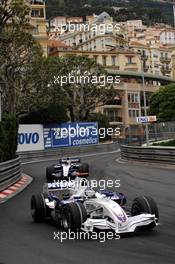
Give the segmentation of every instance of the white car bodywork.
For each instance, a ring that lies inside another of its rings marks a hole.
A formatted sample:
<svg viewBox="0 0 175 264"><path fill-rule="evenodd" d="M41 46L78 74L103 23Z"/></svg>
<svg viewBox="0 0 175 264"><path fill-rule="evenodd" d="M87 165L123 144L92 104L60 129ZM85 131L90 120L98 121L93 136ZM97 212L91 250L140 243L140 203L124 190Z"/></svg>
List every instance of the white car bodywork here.
<svg viewBox="0 0 175 264"><path fill-rule="evenodd" d="M84 203L87 213L90 207L94 207L92 211L90 212L90 216L83 225L82 229L85 231L93 231L94 228L103 229L111 229L115 231L117 233L123 233L134 232L137 227L151 224L153 222L157 223L156 222L156 220L155 215L149 214L141 214L137 216L130 216L125 212L121 206L114 201L109 198L101 197L100 198L98 193L98 198L90 199L86 200ZM96 219L100 214L101 218L102 219ZM101 211L101 216L100 213L100 209Z"/></svg>
<svg viewBox="0 0 175 264"><path fill-rule="evenodd" d="M154 222L157 226L157 220L154 214L150 214L144 213L136 216L132 216L128 213L115 201L103 194L94 191L94 197L92 198L87 197L86 192L87 186L81 186L76 183L81 182L82 179L77 178L76 180L67 183L52 183L49 187L53 186L53 189L48 191L50 192L54 191L58 192L57 195L58 196L69 192L70 198L64 201L64 204L77 201L78 199L82 201L86 209L88 217L86 221L82 225L82 230L89 232L93 232L94 228L106 230L111 229L117 233L123 233L134 232L137 227L144 226L148 225ZM53 210L56 204L56 201L50 201L46 197L45 202L48 207Z"/></svg>

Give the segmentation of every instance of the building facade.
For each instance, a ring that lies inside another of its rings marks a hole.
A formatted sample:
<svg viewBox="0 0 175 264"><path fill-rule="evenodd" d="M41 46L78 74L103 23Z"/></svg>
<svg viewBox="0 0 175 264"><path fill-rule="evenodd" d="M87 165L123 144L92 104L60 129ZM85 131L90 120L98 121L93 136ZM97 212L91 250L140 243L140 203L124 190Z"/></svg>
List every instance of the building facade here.
<svg viewBox="0 0 175 264"><path fill-rule="evenodd" d="M109 119L110 125L115 127L120 126L123 132L129 126L134 127L138 126L136 121L136 117L144 115L144 91L146 95L147 110L149 110L149 96L159 88L161 84L165 84L170 82L170 79L167 77L163 78L163 77L150 74L142 73L142 67L140 59L138 54L133 51L127 50L123 51L121 50L101 52L96 51L85 51L69 50L71 49L64 50L58 47L49 55L52 56L66 56L70 55L85 56L95 59L97 63L103 65L110 75L116 75L120 76L120 83L115 85L116 94L115 98L104 106L94 109L95 112L100 112L105 114ZM145 82L143 84L143 74Z"/></svg>
<svg viewBox="0 0 175 264"><path fill-rule="evenodd" d="M30 24L32 28L31 31L31 33L36 40L38 41L42 48L45 56L46 55L47 57L47 42L48 38L46 24L46 10L45 1L41 0L30 0L32 1L28 1L30 5L31 9L30 16Z"/></svg>
<svg viewBox="0 0 175 264"><path fill-rule="evenodd" d="M175 51L172 46L160 44L160 35L162 31L162 26L149 29L142 25L142 21L129 21L126 23L120 23L120 28L119 32L106 30L109 24L116 25L108 14L104 12L99 17L93 16L90 21L91 21L89 30L81 30L73 32L68 32L59 37L60 43L55 44L50 51L50 56L65 56L72 55L87 56L94 59L98 63L104 66L109 74L120 76L120 83L115 85L116 95L114 99L103 106L94 109L94 112L100 112L106 115L109 119L111 126L117 127L121 126L122 135L126 135L128 128L136 132L137 134L139 125L136 120L137 117L145 115L145 108L149 112L149 99L152 93L156 91L163 85L174 82L175 74ZM93 24L100 25L101 23L106 25L104 34L100 34L98 30L94 33L91 27Z"/></svg>

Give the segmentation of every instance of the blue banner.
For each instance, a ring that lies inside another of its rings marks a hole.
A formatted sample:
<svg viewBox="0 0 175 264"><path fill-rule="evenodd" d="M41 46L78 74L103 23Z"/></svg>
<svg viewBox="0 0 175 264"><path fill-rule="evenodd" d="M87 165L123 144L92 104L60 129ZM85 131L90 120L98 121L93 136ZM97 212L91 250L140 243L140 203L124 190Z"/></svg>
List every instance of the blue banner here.
<svg viewBox="0 0 175 264"><path fill-rule="evenodd" d="M53 124L44 126L44 142L45 148L53 148L62 147L90 145L95 144L99 144L98 125L98 123L94 122L85 122L87 123L81 122L83 123L73 123Z"/></svg>

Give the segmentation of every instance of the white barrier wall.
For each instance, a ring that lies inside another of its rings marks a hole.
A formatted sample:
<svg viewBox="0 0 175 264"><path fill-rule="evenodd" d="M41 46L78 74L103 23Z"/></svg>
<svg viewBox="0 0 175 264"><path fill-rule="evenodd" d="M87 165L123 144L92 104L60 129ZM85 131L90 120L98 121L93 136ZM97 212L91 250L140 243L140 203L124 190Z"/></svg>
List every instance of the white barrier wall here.
<svg viewBox="0 0 175 264"><path fill-rule="evenodd" d="M19 125L18 138L18 145L17 152L26 151L44 150L44 144L43 129L43 125Z"/></svg>

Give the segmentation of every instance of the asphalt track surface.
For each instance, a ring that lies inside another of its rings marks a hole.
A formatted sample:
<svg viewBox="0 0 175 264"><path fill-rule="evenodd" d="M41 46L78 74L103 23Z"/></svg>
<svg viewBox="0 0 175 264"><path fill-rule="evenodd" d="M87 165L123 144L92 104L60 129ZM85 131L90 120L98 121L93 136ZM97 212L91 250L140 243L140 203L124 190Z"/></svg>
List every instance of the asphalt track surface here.
<svg viewBox="0 0 175 264"><path fill-rule="evenodd" d="M130 201L136 196L144 194L152 196L156 200L159 207L161 224L156 230L147 232L142 232L132 235L123 237L119 240L111 240L101 243L97 240L67 240L61 243L58 239L54 240L53 232L59 232L59 227L49 223L36 224L32 222L29 208L31 194L42 192L42 185L45 179L45 167L54 162L44 162L25 165L23 167L24 172L34 177L33 183L21 193L12 199L0 206L0 264L68 264L83 264L90 263L101 264L112 263L128 264L132 263L137 264L165 264L174 263L175 255L175 170L162 168L154 167L148 165L122 164L116 162L117 153L103 155L83 158L83 160L89 163L91 168L91 178L102 179L121 179L121 186L119 190L125 193Z"/></svg>

